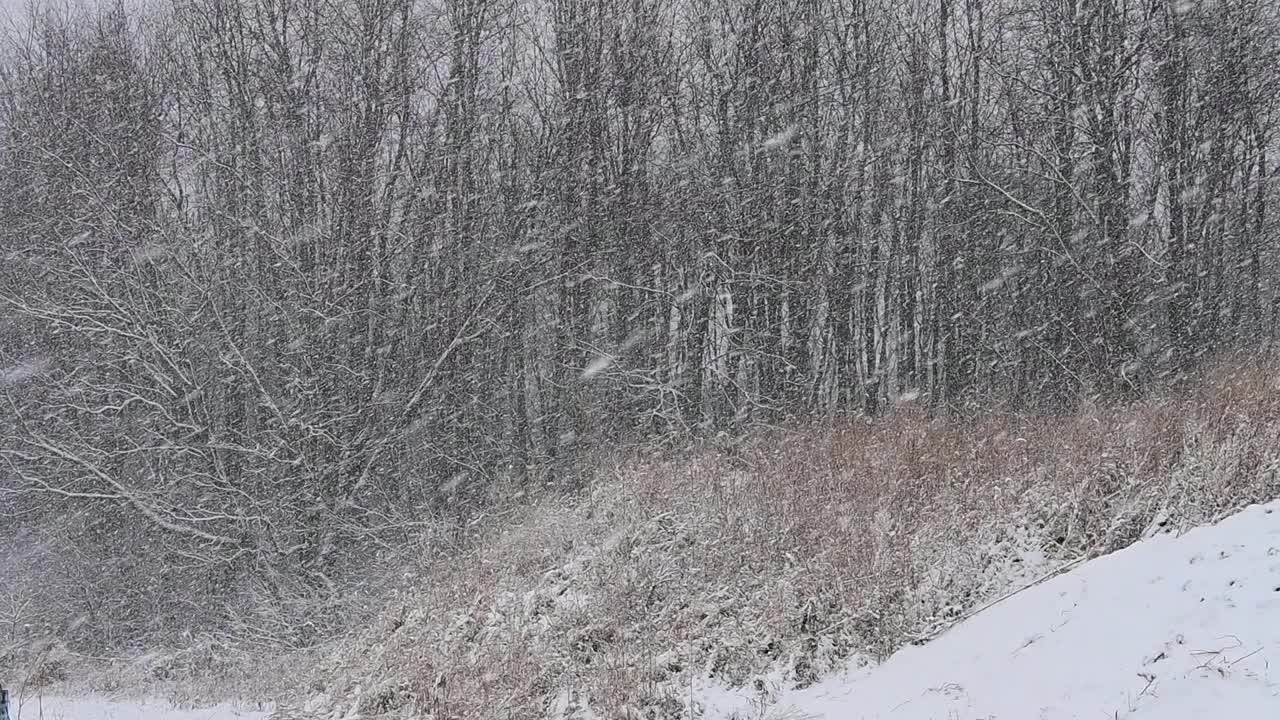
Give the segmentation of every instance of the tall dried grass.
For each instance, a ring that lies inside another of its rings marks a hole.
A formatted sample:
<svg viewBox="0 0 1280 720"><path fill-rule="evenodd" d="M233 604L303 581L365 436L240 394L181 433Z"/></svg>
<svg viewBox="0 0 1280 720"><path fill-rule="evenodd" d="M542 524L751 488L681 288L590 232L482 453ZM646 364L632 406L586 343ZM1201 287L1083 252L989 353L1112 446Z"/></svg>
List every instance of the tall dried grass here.
<svg viewBox="0 0 1280 720"><path fill-rule="evenodd" d="M830 430L758 436L735 447L664 459L629 457L601 463L585 492L548 498L512 511L474 549L424 568L425 583L399 598L342 657L327 700L316 704L368 717L490 718L572 716L678 718L698 714L695 677L759 691L766 706L772 682L803 686L845 662L881 658L904 644L930 637L983 602L1079 558L1116 550L1149 534L1211 522L1237 508L1280 496L1280 363L1257 360L1222 366L1157 398L1125 408L1088 407L1068 417L994 415L960 422L906 409L879 423L852 422Z"/></svg>

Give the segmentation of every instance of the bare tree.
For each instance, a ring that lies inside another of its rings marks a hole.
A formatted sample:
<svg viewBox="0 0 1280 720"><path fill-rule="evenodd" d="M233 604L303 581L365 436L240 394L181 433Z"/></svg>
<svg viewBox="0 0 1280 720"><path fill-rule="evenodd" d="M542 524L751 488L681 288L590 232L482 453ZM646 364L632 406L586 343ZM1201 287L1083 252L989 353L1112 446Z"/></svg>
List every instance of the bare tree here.
<svg viewBox="0 0 1280 720"><path fill-rule="evenodd" d="M1247 348L1276 324L1276 191L1278 9L1250 0L1211 3L1043 0L748 0L445 0L178 0L155 11L39 14L3 62L1 377L7 410L0 423L0 510L34 526L55 521L87 559L118 548L131 604L82 600L144 633L136 607L165 607L176 625L257 622L275 642L309 644L338 626L355 588L435 517L466 527L496 495L550 482L573 485L577 465L602 448L695 439L891 412L904 395L919 396L939 413L994 407L1061 412L1091 394L1125 400L1227 348Z"/></svg>

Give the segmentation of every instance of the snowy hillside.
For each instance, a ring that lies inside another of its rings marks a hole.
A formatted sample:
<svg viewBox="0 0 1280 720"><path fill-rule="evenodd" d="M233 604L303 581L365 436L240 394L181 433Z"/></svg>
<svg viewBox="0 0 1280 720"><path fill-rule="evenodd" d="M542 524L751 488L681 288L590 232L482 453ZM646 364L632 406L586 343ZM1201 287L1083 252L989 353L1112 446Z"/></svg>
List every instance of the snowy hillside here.
<svg viewBox="0 0 1280 720"><path fill-rule="evenodd" d="M1280 717L1280 622L1280 502L1249 508L1214 526L1199 528L1180 537L1160 536L1081 565L1070 572L1014 594L956 626L928 644L904 649L879 666L859 670L783 696L771 707L703 687L691 693L702 718L735 718L875 720L1051 720L1100 719L1195 720L1207 717L1258 720ZM180 711L166 707L105 702L27 699L17 711L17 719L58 718L65 720L123 720L127 718L186 720L258 718L262 715L228 710Z"/></svg>
<svg viewBox="0 0 1280 720"><path fill-rule="evenodd" d="M855 720L1051 720L1121 718L1188 720L1211 717L1264 720L1280 717L1280 511L1280 503L1247 509L1215 526L1200 528L1179 537L1161 536L1089 562L1066 574L1021 592L965 621L931 643L902 650L884 663L785 696L765 717ZM759 707L722 705L707 713L713 716L759 717Z"/></svg>

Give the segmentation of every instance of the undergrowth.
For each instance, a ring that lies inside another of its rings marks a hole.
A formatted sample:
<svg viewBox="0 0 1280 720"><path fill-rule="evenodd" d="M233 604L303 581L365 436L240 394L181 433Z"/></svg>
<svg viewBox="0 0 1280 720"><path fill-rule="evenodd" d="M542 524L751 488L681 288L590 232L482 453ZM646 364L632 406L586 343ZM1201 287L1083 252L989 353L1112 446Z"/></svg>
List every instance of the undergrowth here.
<svg viewBox="0 0 1280 720"><path fill-rule="evenodd" d="M1269 363L1228 366L1145 403L1118 409L1089 408L1058 417L990 416L962 421L934 418L906 407L889 419L817 432L774 433L732 447L664 459L635 456L603 462L584 490L512 509L476 546L451 558L424 563L418 586L398 594L372 626L338 653L327 690L311 703L309 715L335 717L517 718L690 718L703 714L698 689L711 682L755 697L763 710L779 688L805 686L845 664L881 660L905 644L924 641L983 603L1077 560L1116 550L1151 533L1178 530L1214 521L1236 509L1280 494L1280 387Z"/></svg>

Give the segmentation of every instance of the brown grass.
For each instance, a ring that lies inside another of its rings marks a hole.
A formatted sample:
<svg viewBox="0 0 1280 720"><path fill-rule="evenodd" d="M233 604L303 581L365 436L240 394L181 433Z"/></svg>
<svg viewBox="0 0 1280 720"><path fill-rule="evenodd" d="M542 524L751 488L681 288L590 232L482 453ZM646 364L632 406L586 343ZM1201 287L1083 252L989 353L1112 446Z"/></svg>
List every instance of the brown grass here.
<svg viewBox="0 0 1280 720"><path fill-rule="evenodd" d="M830 430L756 437L730 450L693 452L674 459L621 458L601 463L586 491L513 510L479 547L425 569L426 584L396 602L341 660L332 696L352 698L366 717L411 712L433 718L493 718L571 715L574 706L587 704L601 717L688 717L693 677L709 676L726 685L750 688L770 671L789 685L804 685L852 658L882 658L903 644L929 636L981 602L1069 561L1118 549L1157 529L1174 530L1212 521L1237 508L1280 496L1280 364L1255 360L1225 365L1142 404L1116 409L1087 408L1072 416L1047 418L996 415L959 423L908 409L877 423L852 423Z"/></svg>

